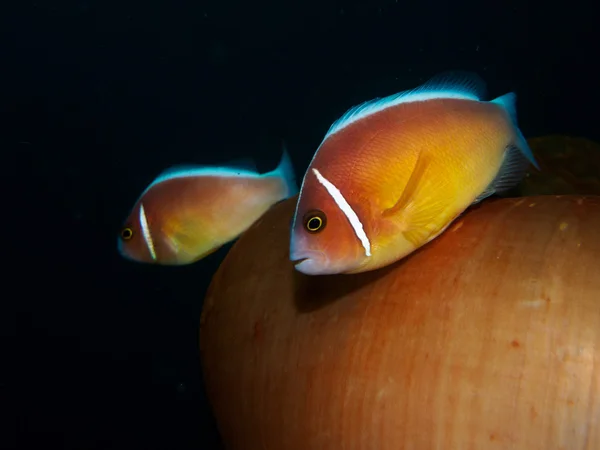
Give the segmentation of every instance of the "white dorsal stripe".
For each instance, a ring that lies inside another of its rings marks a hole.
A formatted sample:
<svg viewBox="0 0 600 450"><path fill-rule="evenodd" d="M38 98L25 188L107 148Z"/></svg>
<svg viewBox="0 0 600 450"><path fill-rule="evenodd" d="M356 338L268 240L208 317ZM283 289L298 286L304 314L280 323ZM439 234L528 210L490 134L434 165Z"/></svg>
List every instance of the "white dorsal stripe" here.
<svg viewBox="0 0 600 450"><path fill-rule="evenodd" d="M331 127L325 136L327 137L331 135L359 120L388 108L404 103L423 101L442 98L451 99L478 100L477 96L454 92L426 92L410 93L396 94L382 98L378 98L364 103L350 109L337 121Z"/></svg>
<svg viewBox="0 0 600 450"><path fill-rule="evenodd" d="M156 254L153 242L143 204L141 204L140 207L139 219L141 226L142 232L146 245L153 260L156 260Z"/></svg>
<svg viewBox="0 0 600 450"><path fill-rule="evenodd" d="M203 167L181 166L177 166L164 171L155 178L142 194L143 195L156 185L169 180L174 179L193 177L201 177L205 176L218 177L241 178L258 178L262 176L258 173L247 170L241 169Z"/></svg>
<svg viewBox="0 0 600 450"><path fill-rule="evenodd" d="M486 86L482 79L474 73L462 72L444 72L433 77L419 87L381 98L377 98L362 103L351 108L332 124L324 139L359 120L388 108L404 103L409 103L437 99L459 99L477 101L486 95Z"/></svg>
<svg viewBox="0 0 600 450"><path fill-rule="evenodd" d="M366 256L371 257L371 250L370 243L363 226L357 215L345 199L339 190L329 181L324 177L321 174L317 169L313 168L312 170L318 180L325 188L337 205L345 215L349 221L356 235L361 242L364 248Z"/></svg>

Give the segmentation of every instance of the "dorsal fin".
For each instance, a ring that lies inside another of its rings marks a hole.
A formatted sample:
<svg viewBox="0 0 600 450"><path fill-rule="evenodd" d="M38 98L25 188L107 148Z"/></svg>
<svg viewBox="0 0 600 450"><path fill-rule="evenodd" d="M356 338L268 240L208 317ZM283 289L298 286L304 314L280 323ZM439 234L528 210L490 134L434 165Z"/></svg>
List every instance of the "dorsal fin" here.
<svg viewBox="0 0 600 450"><path fill-rule="evenodd" d="M351 108L332 124L325 137L326 138L356 121L390 107L400 104L441 98L464 99L477 101L486 97L486 86L484 81L475 73L459 71L449 71L438 74L419 87L381 98L377 98L358 105Z"/></svg>

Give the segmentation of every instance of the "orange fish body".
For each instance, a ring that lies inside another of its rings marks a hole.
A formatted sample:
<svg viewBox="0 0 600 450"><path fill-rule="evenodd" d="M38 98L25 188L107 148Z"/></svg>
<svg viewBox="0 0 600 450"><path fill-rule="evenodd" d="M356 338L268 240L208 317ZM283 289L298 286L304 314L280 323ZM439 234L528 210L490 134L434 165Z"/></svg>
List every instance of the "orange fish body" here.
<svg viewBox="0 0 600 450"><path fill-rule="evenodd" d="M332 126L315 155L305 175L299 197L291 237L290 256L299 271L310 274L354 273L376 269L401 259L439 235L468 207L488 196L508 189L519 182L530 162L535 163L526 142L517 127L514 110L515 95L511 93L490 102L480 101L484 88L483 83L476 77L444 75L435 78L418 89L363 104L350 110Z"/></svg>
<svg viewBox="0 0 600 450"><path fill-rule="evenodd" d="M253 224L275 203L296 194L297 190L290 161L285 152L280 165L272 172L261 175L253 171L236 169L231 167L219 168L204 167L171 169L161 174L138 199L124 225L119 238L119 251L126 258L141 262L169 265L180 265L192 263L212 253L225 244L235 239Z"/></svg>

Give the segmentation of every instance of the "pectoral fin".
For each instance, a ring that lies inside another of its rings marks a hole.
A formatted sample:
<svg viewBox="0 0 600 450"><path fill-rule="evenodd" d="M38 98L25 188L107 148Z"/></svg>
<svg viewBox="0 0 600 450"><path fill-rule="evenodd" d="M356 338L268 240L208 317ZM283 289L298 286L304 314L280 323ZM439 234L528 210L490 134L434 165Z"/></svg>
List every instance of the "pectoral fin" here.
<svg viewBox="0 0 600 450"><path fill-rule="evenodd" d="M416 247L423 245L433 233L437 232L441 225L444 225L444 214L448 205L448 199L453 195L454 189L446 177L441 176L435 177L426 173L431 161L431 155L424 150L419 153L415 167L404 190L395 205L383 212L384 216L395 216L400 223L404 237Z"/></svg>
<svg viewBox="0 0 600 450"><path fill-rule="evenodd" d="M207 236L199 229L200 225L194 221L184 221L174 221L163 227L163 231L168 238L168 242L175 253L184 253L190 256L190 258L195 260L200 259L217 250L220 247L212 248L207 251Z"/></svg>
<svg viewBox="0 0 600 450"><path fill-rule="evenodd" d="M431 156L426 151L422 150L418 154L416 164L400 197L397 201L394 206L383 211L383 216L391 216L403 212L414 200L421 186L424 175L431 162Z"/></svg>

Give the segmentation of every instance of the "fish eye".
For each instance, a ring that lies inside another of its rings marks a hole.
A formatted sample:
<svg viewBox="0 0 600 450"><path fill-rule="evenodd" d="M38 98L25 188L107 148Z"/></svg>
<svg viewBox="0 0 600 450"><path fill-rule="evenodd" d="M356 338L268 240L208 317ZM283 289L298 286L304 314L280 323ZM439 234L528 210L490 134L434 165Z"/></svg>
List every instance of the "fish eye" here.
<svg viewBox="0 0 600 450"><path fill-rule="evenodd" d="M326 215L321 211L315 210L313 211L309 211L304 217L303 223L306 230L310 233L314 233L322 231L326 224Z"/></svg>
<svg viewBox="0 0 600 450"><path fill-rule="evenodd" d="M120 234L122 239L125 240L130 240L133 236L133 231L131 228L127 227L126 227L122 229Z"/></svg>

